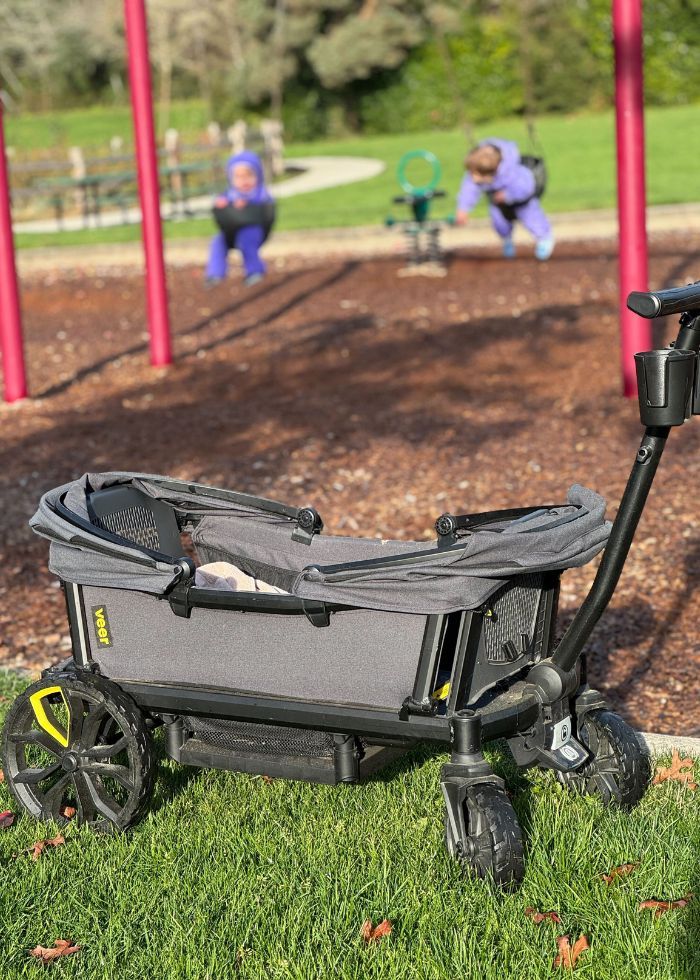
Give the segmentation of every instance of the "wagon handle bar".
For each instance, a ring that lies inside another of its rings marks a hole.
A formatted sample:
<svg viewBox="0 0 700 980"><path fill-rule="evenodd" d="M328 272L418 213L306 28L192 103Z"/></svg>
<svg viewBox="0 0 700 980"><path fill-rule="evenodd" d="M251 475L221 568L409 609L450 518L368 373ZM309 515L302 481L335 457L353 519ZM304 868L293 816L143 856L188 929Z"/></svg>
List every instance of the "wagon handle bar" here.
<svg viewBox="0 0 700 980"><path fill-rule="evenodd" d="M630 292L627 299L627 305L629 309L643 317L651 319L671 314L687 312L700 314L700 280L689 285L650 292Z"/></svg>

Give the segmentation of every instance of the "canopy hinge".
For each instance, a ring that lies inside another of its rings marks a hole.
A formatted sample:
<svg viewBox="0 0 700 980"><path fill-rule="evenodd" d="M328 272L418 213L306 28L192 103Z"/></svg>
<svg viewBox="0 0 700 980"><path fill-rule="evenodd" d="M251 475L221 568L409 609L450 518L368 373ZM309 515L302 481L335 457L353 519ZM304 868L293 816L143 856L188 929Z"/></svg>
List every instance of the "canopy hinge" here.
<svg viewBox="0 0 700 980"><path fill-rule="evenodd" d="M310 545L314 535L320 533L323 528L323 520L317 511L312 507L305 507L298 510L296 518L296 527L292 535L292 540L298 541L305 544Z"/></svg>

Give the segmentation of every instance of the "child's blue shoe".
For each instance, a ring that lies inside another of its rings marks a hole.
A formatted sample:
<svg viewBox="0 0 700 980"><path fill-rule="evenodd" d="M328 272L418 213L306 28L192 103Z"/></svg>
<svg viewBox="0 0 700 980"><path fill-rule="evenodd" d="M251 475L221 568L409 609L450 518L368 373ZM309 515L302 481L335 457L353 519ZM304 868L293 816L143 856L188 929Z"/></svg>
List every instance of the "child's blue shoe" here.
<svg viewBox="0 0 700 980"><path fill-rule="evenodd" d="M551 236L549 237L537 240L534 253L536 258L541 261L545 261L549 259L553 251L554 245L554 240Z"/></svg>
<svg viewBox="0 0 700 980"><path fill-rule="evenodd" d="M504 258L508 259L512 259L516 256L516 251L515 246L511 238L507 238L503 241L502 252Z"/></svg>
<svg viewBox="0 0 700 980"><path fill-rule="evenodd" d="M249 287L254 285L263 280L264 277L262 273L254 273L249 275L244 278L244 286Z"/></svg>
<svg viewBox="0 0 700 980"><path fill-rule="evenodd" d="M214 276L207 276L204 281L205 288L211 288L215 287L224 281L224 277Z"/></svg>

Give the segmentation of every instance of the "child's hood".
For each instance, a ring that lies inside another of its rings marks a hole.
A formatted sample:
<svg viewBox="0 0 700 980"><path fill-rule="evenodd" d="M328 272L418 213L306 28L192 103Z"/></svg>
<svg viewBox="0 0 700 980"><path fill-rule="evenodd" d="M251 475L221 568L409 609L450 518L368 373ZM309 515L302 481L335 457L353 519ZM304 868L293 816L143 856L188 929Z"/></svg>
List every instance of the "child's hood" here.
<svg viewBox="0 0 700 980"><path fill-rule="evenodd" d="M233 168L238 165L244 165L250 167L256 175L258 185L264 185L264 174L261 160L257 154L252 151L245 150L230 156L227 162L226 171L231 182Z"/></svg>
<svg viewBox="0 0 700 980"><path fill-rule="evenodd" d="M269 194L266 187L263 166L260 157L253 151L245 150L231 156L227 162L226 169L230 190L238 196L245 197L257 203L269 199ZM243 195L233 189L232 184L232 174L233 168L238 165L244 165L250 167L256 176L257 186L248 194Z"/></svg>
<svg viewBox="0 0 700 980"><path fill-rule="evenodd" d="M501 160L497 169L495 177L497 181L507 180L509 176L520 163L520 151L517 143L497 138L488 138L481 141L479 145L487 145L494 146L501 153Z"/></svg>
<svg viewBox="0 0 700 980"><path fill-rule="evenodd" d="M478 184L473 181L469 173L465 174L458 196L458 208L469 212L476 204L483 192L490 193L497 191L505 191L510 201L525 200L534 194L534 176L520 163L520 153L517 143L497 138L488 138L480 141L479 146L489 145L498 149L501 155L501 160L496 171L491 180Z"/></svg>

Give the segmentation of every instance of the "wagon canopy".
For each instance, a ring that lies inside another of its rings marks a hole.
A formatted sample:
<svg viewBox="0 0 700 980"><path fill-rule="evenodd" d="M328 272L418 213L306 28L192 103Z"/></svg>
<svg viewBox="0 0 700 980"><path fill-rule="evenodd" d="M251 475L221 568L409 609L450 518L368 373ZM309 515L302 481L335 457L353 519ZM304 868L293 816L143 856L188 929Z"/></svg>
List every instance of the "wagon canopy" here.
<svg viewBox="0 0 700 980"><path fill-rule="evenodd" d="M509 578L529 573L584 565L604 548L612 526L604 519L605 503L600 495L577 484L569 489L566 504L545 508L524 520L495 519L440 550L433 541L384 540L316 534L305 542L295 532L298 510L272 501L155 475L119 472L89 475L45 493L29 526L51 542L49 570L66 581L165 595L176 583L182 568L123 539L106 540L97 527L91 529L89 495L93 491L126 483L172 508L182 529L190 532L201 561L228 561L300 598L366 608L420 614L445 613L479 606Z"/></svg>

